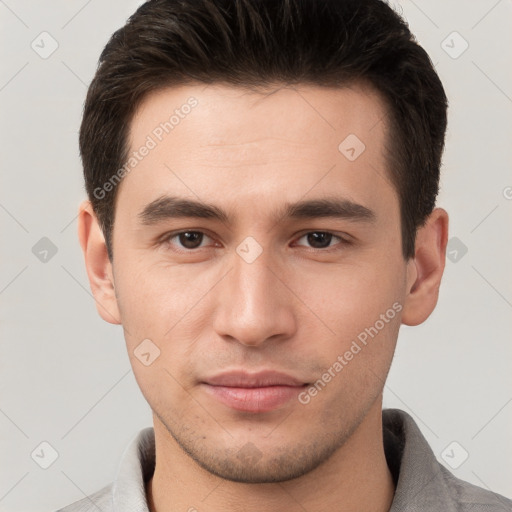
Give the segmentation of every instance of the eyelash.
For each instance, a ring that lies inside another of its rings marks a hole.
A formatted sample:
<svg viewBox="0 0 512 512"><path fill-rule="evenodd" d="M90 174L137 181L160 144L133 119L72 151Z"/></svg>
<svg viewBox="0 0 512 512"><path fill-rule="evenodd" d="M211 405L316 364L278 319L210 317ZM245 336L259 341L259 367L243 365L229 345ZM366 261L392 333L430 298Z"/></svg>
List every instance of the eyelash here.
<svg viewBox="0 0 512 512"><path fill-rule="evenodd" d="M351 240L335 234L329 231L313 230L302 233L298 239L298 240L310 234L317 233L332 235L332 237L338 239L338 243L331 247L325 248L315 248L309 247L308 250L315 252L329 253L341 249L337 246L344 246L352 244ZM204 232L199 230L187 229L189 230L184 230L167 234L160 242L160 244L164 244L168 246L172 245L171 240L185 233L198 233L204 235L209 238L213 238ZM179 253L192 254L205 247L199 247L192 249L172 249Z"/></svg>

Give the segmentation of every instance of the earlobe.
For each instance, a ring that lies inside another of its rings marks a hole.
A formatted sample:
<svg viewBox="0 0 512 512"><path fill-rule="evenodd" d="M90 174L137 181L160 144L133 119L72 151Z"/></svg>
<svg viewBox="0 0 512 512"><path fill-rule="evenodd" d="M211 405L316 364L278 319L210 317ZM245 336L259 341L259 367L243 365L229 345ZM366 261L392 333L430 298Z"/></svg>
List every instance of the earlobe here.
<svg viewBox="0 0 512 512"><path fill-rule="evenodd" d="M407 264L407 286L402 317L402 323L413 326L420 324L426 320L434 310L438 300L439 290L445 264L446 248L448 237L448 215L446 211L440 208L436 208L429 217L424 225L418 229L415 246L415 256Z"/></svg>
<svg viewBox="0 0 512 512"><path fill-rule="evenodd" d="M95 299L97 310L101 317L106 321L113 324L120 324L120 316L115 292L112 265L108 255L104 236L90 201L85 201L79 206L78 227L78 234L81 247L83 252L91 290Z"/></svg>

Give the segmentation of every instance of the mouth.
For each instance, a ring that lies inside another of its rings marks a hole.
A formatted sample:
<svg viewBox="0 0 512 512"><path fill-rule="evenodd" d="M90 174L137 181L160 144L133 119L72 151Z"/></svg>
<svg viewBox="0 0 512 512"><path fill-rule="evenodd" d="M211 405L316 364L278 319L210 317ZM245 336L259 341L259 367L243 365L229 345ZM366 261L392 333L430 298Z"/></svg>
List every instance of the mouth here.
<svg viewBox="0 0 512 512"><path fill-rule="evenodd" d="M242 371L234 371L220 374L205 379L201 384L205 392L224 405L239 411L254 413L262 413L271 411L283 406L298 395L308 384L294 377L283 373L272 371L264 371L256 373L249 373Z"/></svg>

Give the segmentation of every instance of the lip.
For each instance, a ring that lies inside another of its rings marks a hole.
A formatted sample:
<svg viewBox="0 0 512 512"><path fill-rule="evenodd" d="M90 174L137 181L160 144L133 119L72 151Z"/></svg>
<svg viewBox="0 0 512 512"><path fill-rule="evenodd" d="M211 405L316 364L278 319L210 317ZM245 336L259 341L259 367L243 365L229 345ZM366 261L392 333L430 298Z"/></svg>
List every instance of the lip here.
<svg viewBox="0 0 512 512"><path fill-rule="evenodd" d="M235 387L242 388L251 388L273 386L302 386L306 383L292 376L276 371L265 370L260 372L251 373L244 371L232 371L219 374L205 379L204 382L210 385L217 386Z"/></svg>
<svg viewBox="0 0 512 512"><path fill-rule="evenodd" d="M206 378L201 384L208 394L230 408L245 412L260 413L272 411L284 405L299 394L307 384L292 376L277 371L262 371L255 373L250 373L243 371L231 371Z"/></svg>

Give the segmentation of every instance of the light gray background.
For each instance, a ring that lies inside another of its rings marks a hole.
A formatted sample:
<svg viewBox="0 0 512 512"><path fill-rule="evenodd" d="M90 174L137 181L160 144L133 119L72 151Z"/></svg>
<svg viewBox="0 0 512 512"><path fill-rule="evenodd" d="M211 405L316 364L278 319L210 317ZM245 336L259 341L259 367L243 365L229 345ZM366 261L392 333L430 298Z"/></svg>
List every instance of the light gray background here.
<svg viewBox="0 0 512 512"><path fill-rule="evenodd" d="M104 323L97 314L90 292L76 234L76 208L84 196L77 139L83 101L100 53L109 36L141 2L133 1L68 0L39 2L0 0L1 38L0 84L2 164L0 198L1 247L0 298L1 355L0 362L0 511L47 511L61 507L99 489L113 480L122 451L139 429L151 425L151 413L134 380L120 328ZM398 349L385 392L385 406L402 408L414 416L440 461L447 446L449 463L460 462L467 450L469 457L454 472L457 476L510 497L512 493L512 386L511 378L512 239L509 225L512 205L511 147L512 93L512 4L510 0L447 1L405 0L399 3L412 29L435 63L450 99L449 128L439 203L451 213L451 234L468 248L465 256L451 241L452 261L448 260L438 308L424 325L402 329ZM46 440L60 455L48 469L42 469L30 456ZM48 237L57 248L57 254L42 263L31 250L42 237ZM48 51L52 42L40 32L47 31L60 45L46 60L30 47L33 40ZM464 45L455 30L470 44L466 52L454 59Z"/></svg>

